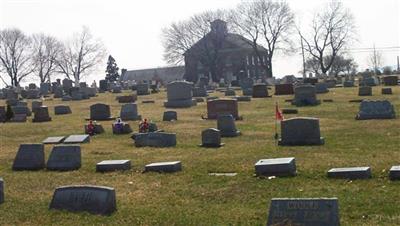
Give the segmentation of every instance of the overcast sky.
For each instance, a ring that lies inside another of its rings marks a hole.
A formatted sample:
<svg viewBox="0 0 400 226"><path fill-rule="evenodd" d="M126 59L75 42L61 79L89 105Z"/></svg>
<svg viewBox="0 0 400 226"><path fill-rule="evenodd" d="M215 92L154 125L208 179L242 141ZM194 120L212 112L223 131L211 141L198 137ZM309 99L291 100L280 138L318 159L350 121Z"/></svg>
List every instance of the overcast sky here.
<svg viewBox="0 0 400 226"><path fill-rule="evenodd" d="M167 26L172 22L185 19L196 13L208 10L233 8L241 0L144 0L140 1L104 0L0 0L0 28L16 27L29 34L41 32L47 33L62 39L68 38L75 32L79 32L84 25L89 27L94 36L101 38L110 54L114 56L120 68L139 69L163 66L167 64L162 60L163 48L161 42L161 29ZM400 47L400 0L344 0L344 5L350 9L355 17L359 40L350 48L371 48L375 43L375 47ZM301 69L301 59L299 53L292 56L277 56L274 60L274 76L281 77L288 74L297 74ZM289 0L290 5L303 27L308 24L309 15L321 8L326 1L320 0L303 1ZM385 49L383 53L385 65L396 65L396 56L400 55L400 49ZM360 66L359 70L363 70L367 65L367 57L369 53L353 50L352 55ZM104 78L103 68L102 64L96 80ZM91 81L97 76L93 75L86 79Z"/></svg>

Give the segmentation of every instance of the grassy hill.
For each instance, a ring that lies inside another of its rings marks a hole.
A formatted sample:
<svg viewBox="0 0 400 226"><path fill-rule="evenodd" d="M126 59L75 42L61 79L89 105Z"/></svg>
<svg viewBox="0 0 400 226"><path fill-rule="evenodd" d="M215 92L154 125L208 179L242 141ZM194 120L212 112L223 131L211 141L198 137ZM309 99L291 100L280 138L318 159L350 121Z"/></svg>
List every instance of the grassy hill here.
<svg viewBox="0 0 400 226"><path fill-rule="evenodd" d="M43 101L48 106L53 121L42 123L13 123L0 124L0 175L5 181L5 203L0 205L0 225L92 225L96 224L111 225L265 225L271 198L288 197L338 197L341 225L400 225L400 182L393 182L388 179L388 171L392 165L400 165L400 87L393 87L393 95L381 96L379 87L374 87L372 99L387 99L394 103L398 119L357 121L353 118L358 113L359 103L348 103L352 99L361 99L357 96L358 88L332 88L329 93L318 95L319 99L333 99L334 103L325 103L312 107L300 107L298 116L320 117L321 134L325 137L325 145L313 146L277 147L274 140L274 121L275 101L279 102L281 108L294 108L284 101L292 96L276 96L239 103L239 113L245 118L235 124L244 135L234 138L223 138L224 147L217 149L205 149L197 146L201 141L201 130L216 126L216 120L201 120L201 115L206 115L206 103L200 103L194 107L186 109L178 109L178 122L162 122L163 102L166 98L166 92L138 97L139 114L157 123L159 128L177 134L177 146L173 148L135 148L129 135L112 135L110 122L101 122L107 132L91 138L91 142L82 146L82 169L70 172L34 171L13 172L11 168L18 146L23 143L39 143L48 136L82 134L85 120L89 115L89 105L99 102L110 104L113 116L119 115L121 105L114 99L118 94L105 93L84 101L62 102L58 99ZM87 213L72 213L61 211L50 211L48 207L56 186L87 184L115 187L117 198L117 212L108 217L92 215ZM261 158L296 157L298 175L292 178L260 179L254 176L254 163ZM331 167L371 166L373 179L353 181L328 179L325 174ZM184 171L175 174L141 173L145 165L153 161L181 160ZM94 172L96 163L107 159L131 159L133 166L132 170L102 174ZM73 113L69 115L55 115L53 106L61 103L70 105ZM237 172L235 177L209 176L209 172ZM155 104L142 104L141 100L155 100ZM45 147L46 161L51 149L50 145ZM130 121L130 125L136 132L138 123ZM288 119L296 115L284 115ZM223 96L222 92L211 95ZM4 100L0 100L0 105L4 105Z"/></svg>

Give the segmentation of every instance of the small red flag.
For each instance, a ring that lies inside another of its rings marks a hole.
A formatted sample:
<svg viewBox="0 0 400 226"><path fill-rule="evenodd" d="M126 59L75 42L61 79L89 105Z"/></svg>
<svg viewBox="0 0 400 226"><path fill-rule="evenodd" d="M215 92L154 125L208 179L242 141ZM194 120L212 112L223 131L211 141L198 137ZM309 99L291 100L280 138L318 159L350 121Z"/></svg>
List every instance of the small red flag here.
<svg viewBox="0 0 400 226"><path fill-rule="evenodd" d="M280 121L284 120L284 117L281 111L279 110L278 103L276 103L276 115L275 113L276 117L276 120Z"/></svg>

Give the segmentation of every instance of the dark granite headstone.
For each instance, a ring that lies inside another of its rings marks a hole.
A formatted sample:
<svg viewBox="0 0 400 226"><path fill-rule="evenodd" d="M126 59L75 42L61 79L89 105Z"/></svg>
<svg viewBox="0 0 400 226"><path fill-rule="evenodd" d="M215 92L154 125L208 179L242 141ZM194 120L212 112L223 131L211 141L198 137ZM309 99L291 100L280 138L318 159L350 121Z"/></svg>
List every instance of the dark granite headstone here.
<svg viewBox="0 0 400 226"><path fill-rule="evenodd" d="M9 121L12 122L26 122L27 120L27 115L25 114L14 114L14 117Z"/></svg>
<svg viewBox="0 0 400 226"><path fill-rule="evenodd" d="M133 95L118 96L117 99L119 103L134 103L137 99L137 95L135 95L131 94Z"/></svg>
<svg viewBox="0 0 400 226"><path fill-rule="evenodd" d="M371 172L371 168L369 167L352 167L348 168L334 168L329 170L327 174L328 177L330 178L349 179L353 180L354 179L368 179L372 177Z"/></svg>
<svg viewBox="0 0 400 226"><path fill-rule="evenodd" d="M281 138L278 143L281 145L320 145L324 144L324 138L320 136L320 132L319 119L315 118L301 117L293 118L281 121Z"/></svg>
<svg viewBox="0 0 400 226"><path fill-rule="evenodd" d="M275 95L293 95L294 93L293 84L276 84L275 87Z"/></svg>
<svg viewBox="0 0 400 226"><path fill-rule="evenodd" d="M385 86L397 86L398 84L399 79L397 75L390 75L392 76L387 76L383 77L383 82Z"/></svg>
<svg viewBox="0 0 400 226"><path fill-rule="evenodd" d="M105 172L121 170L130 170L131 168L131 161L129 160L105 160L96 164L96 171L99 172Z"/></svg>
<svg viewBox="0 0 400 226"><path fill-rule="evenodd" d="M31 103L32 109L31 107L33 113L34 111L35 113L35 110L43 105L42 101L32 101L32 105Z"/></svg>
<svg viewBox="0 0 400 226"><path fill-rule="evenodd" d="M400 180L400 166L392 166L389 172L389 176L390 180Z"/></svg>
<svg viewBox="0 0 400 226"><path fill-rule="evenodd" d="M34 113L34 117L32 121L33 122L44 122L51 121L51 117L49 116L48 107L46 106L43 106L36 108Z"/></svg>
<svg viewBox="0 0 400 226"><path fill-rule="evenodd" d="M218 115L226 115L231 114L235 119L239 119L238 104L237 100L231 99L216 99L218 100L213 100L207 101L207 118L210 119L217 119Z"/></svg>
<svg viewBox="0 0 400 226"><path fill-rule="evenodd" d="M133 103L129 103L121 106L120 117L121 119L125 121L128 120L140 120L142 119L141 115L138 115L138 113L137 104Z"/></svg>
<svg viewBox="0 0 400 226"><path fill-rule="evenodd" d="M154 132L150 132L148 133L139 133L135 135L135 146L138 147L147 147L145 146L152 147L169 147L176 146L176 134L174 133Z"/></svg>
<svg viewBox="0 0 400 226"><path fill-rule="evenodd" d="M382 94L385 95L389 95L393 94L392 89L393 88L382 88L381 91Z"/></svg>
<svg viewBox="0 0 400 226"><path fill-rule="evenodd" d="M315 86L311 85L302 85L296 87L294 93L295 91L295 96L293 101L292 102L293 105L300 106L312 106L320 104L320 101L318 100L317 99Z"/></svg>
<svg viewBox="0 0 400 226"><path fill-rule="evenodd" d="M177 112L175 111L165 111L163 114L163 121L171 121L175 120L176 122L177 118Z"/></svg>
<svg viewBox="0 0 400 226"><path fill-rule="evenodd" d="M65 171L76 170L80 168L81 166L81 149L79 145L57 145L55 146L54 146L50 154L49 158L47 162L47 169L50 170Z"/></svg>
<svg viewBox="0 0 400 226"><path fill-rule="evenodd" d="M16 106L12 106L12 109L13 113L17 115L18 114L24 114L28 116L31 116L31 112L29 108L26 106L22 106L18 105Z"/></svg>
<svg viewBox="0 0 400 226"><path fill-rule="evenodd" d="M149 88L149 84L145 83L141 83L143 84L138 84L136 85L136 89L137 95L149 95L150 93Z"/></svg>
<svg viewBox="0 0 400 226"><path fill-rule="evenodd" d="M253 86L252 93L252 97L255 98L261 98L270 97L269 95L268 97L268 92L267 85L265 84L254 84Z"/></svg>
<svg viewBox="0 0 400 226"><path fill-rule="evenodd" d="M372 96L372 87L368 86L360 86L359 88L358 95L361 96Z"/></svg>
<svg viewBox="0 0 400 226"><path fill-rule="evenodd" d="M289 225L293 226L297 225L312 226L340 226L338 201L337 198L272 198L271 201L268 219L267 226L278 226Z"/></svg>
<svg viewBox="0 0 400 226"><path fill-rule="evenodd" d="M258 161L255 165L255 167L256 175L261 176L295 176L296 174L296 169L295 158L291 157L287 158L282 158L266 159L262 159Z"/></svg>
<svg viewBox="0 0 400 226"><path fill-rule="evenodd" d="M54 111L55 115L71 114L72 112L69 106L65 105L58 105L54 106Z"/></svg>
<svg viewBox="0 0 400 226"><path fill-rule="evenodd" d="M173 161L171 162L162 162L152 163L145 166L145 172L152 172L150 171L157 172L175 172L180 171L182 170L182 166L180 161Z"/></svg>
<svg viewBox="0 0 400 226"><path fill-rule="evenodd" d="M220 132L222 137L235 137L241 134L241 132L237 130L235 124L235 120L232 115L218 115L217 122L217 127Z"/></svg>
<svg viewBox="0 0 400 226"><path fill-rule="evenodd" d="M202 144L199 146L204 147L220 147L224 145L225 144L221 143L221 134L219 130L214 128L210 128L203 130L201 136L202 134Z"/></svg>
<svg viewBox="0 0 400 226"><path fill-rule="evenodd" d="M76 186L72 186L58 187L55 191L51 202L49 207L50 209L65 210L73 212L79 212L86 211L93 214L106 215L111 215L116 209L116 197L114 188L99 186L81 185Z"/></svg>
<svg viewBox="0 0 400 226"><path fill-rule="evenodd" d="M42 144L21 144L14 160L12 168L14 170L39 170L44 168L45 166L45 160L44 145Z"/></svg>
<svg viewBox="0 0 400 226"><path fill-rule="evenodd" d="M110 106L105 104L99 103L95 104L90 106L90 119L93 120L112 120L113 118L111 117Z"/></svg>
<svg viewBox="0 0 400 226"><path fill-rule="evenodd" d="M356 117L357 120L379 119L392 119L396 117L396 113L395 112L394 107L390 102L386 100L382 101L375 101L363 100L360 105L359 112Z"/></svg>
<svg viewBox="0 0 400 226"><path fill-rule="evenodd" d="M90 136L88 135L71 135L69 136L65 139L63 143L67 144L84 143L89 143L90 141Z"/></svg>
<svg viewBox="0 0 400 226"><path fill-rule="evenodd" d="M167 88L167 100L168 101L164 102L164 106L168 108L179 108L190 107L196 105L197 102L192 99L193 95L192 90L193 83L184 81L174 81L176 82L172 82L168 83Z"/></svg>

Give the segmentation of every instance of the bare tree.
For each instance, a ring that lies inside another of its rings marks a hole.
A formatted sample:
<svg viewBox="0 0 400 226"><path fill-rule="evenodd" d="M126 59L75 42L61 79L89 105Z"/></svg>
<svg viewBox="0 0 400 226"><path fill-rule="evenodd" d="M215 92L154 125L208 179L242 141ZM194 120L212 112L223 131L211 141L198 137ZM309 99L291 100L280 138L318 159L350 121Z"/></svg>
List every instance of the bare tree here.
<svg viewBox="0 0 400 226"><path fill-rule="evenodd" d="M83 27L82 32L73 36L73 38L65 43L61 51L59 59L57 60L58 72L64 74L67 78L75 81L75 85L78 85L80 80L89 73L94 70L95 70L99 63L104 60L106 55L106 51L101 41L93 37L87 27Z"/></svg>
<svg viewBox="0 0 400 226"><path fill-rule="evenodd" d="M235 31L252 41L252 46L255 53L261 62L263 57L259 50L259 45L266 46L267 50L265 69L268 76L273 76L272 69L272 59L276 50L292 50L293 43L290 39L294 26L294 15L290 8L288 3L284 2L277 2L270 0L259 0L252 2L243 2L238 5L236 9L232 11L231 20Z"/></svg>
<svg viewBox="0 0 400 226"><path fill-rule="evenodd" d="M184 59L184 53L188 50L198 41L207 35L210 31L210 22L216 19L222 19L226 20L227 16L225 11L218 10L216 11L208 11L201 13L195 15L186 20L181 21L173 23L168 27L162 29L162 43L164 47L164 59L167 63L172 64L178 65L183 63Z"/></svg>
<svg viewBox="0 0 400 226"><path fill-rule="evenodd" d="M51 75L56 72L57 66L57 61L59 57L62 48L62 44L55 38L51 36L42 33L33 35L33 62L34 60L36 70L34 71L39 78L41 83L47 82L51 82Z"/></svg>
<svg viewBox="0 0 400 226"><path fill-rule="evenodd" d="M355 27L353 15L349 10L345 8L341 2L337 1L333 1L328 3L321 12L315 14L312 22L310 31L304 32L300 32L301 37L305 44L304 49L310 56L318 60L321 71L324 75L330 69L335 59L340 53L355 37ZM331 59L326 62L323 58L328 55L332 55ZM307 33L311 35L308 36L304 35Z"/></svg>
<svg viewBox="0 0 400 226"><path fill-rule="evenodd" d="M9 77L11 82L11 86L15 87L18 86L21 81L35 70L34 64L31 60L32 48L32 44L31 39L20 30L15 28L0 30L0 67L3 72ZM4 81L4 78L1 79Z"/></svg>
<svg viewBox="0 0 400 226"><path fill-rule="evenodd" d="M367 62L369 67L372 68L373 68L374 73L376 74L379 69L380 68L381 68L384 63L384 61L383 56L381 51L378 51L374 50L374 52L370 53L367 57Z"/></svg>

